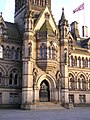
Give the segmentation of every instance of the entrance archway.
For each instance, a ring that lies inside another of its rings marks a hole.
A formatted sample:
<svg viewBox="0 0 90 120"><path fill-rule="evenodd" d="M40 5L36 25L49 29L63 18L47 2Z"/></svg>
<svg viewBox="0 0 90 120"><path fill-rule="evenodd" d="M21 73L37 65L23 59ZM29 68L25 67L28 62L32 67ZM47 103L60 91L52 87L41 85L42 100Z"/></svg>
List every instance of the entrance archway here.
<svg viewBox="0 0 90 120"><path fill-rule="evenodd" d="M49 102L50 100L50 96L49 83L48 84L47 80L43 80L40 85L39 98L40 102Z"/></svg>

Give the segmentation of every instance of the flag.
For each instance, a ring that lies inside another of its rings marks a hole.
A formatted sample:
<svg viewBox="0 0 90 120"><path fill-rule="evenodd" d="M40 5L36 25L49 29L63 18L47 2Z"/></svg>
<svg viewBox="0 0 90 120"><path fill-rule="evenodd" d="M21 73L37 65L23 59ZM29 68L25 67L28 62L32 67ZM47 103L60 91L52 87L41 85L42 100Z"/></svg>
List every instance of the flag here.
<svg viewBox="0 0 90 120"><path fill-rule="evenodd" d="M84 9L84 3L82 4L74 10L73 11L73 15L76 11L77 12Z"/></svg>

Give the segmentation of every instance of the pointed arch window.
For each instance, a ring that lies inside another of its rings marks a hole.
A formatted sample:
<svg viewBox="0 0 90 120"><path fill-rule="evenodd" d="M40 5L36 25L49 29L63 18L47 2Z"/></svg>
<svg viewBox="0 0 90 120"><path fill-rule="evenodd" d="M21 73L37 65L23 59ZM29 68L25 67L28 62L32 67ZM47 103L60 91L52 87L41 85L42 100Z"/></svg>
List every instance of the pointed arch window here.
<svg viewBox="0 0 90 120"><path fill-rule="evenodd" d="M74 77L70 72L69 77L69 89L74 90L75 88L75 82Z"/></svg>
<svg viewBox="0 0 90 120"><path fill-rule="evenodd" d="M86 83L85 76L82 74L81 73L78 79L78 89L80 89L85 90L86 88Z"/></svg>
<svg viewBox="0 0 90 120"><path fill-rule="evenodd" d="M11 52L11 59L14 60L15 60L15 49L16 48L12 47Z"/></svg>
<svg viewBox="0 0 90 120"><path fill-rule="evenodd" d="M46 44L44 43L42 43L40 47L40 57L42 58L46 58Z"/></svg>
<svg viewBox="0 0 90 120"><path fill-rule="evenodd" d="M81 66L83 69L84 65L84 58L83 56L81 63Z"/></svg>
<svg viewBox="0 0 90 120"><path fill-rule="evenodd" d="M77 62L77 67L81 67L81 58L79 56Z"/></svg>
<svg viewBox="0 0 90 120"><path fill-rule="evenodd" d="M18 60L18 62L21 58L21 52L20 48L17 48L16 53L16 60Z"/></svg>
<svg viewBox="0 0 90 120"><path fill-rule="evenodd" d="M9 80L9 85L12 86L18 86L20 82L19 79L20 77L19 70L15 69L13 69L10 71Z"/></svg>
<svg viewBox="0 0 90 120"><path fill-rule="evenodd" d="M69 66L71 66L72 68L73 64L73 56L69 56Z"/></svg>
<svg viewBox="0 0 90 120"><path fill-rule="evenodd" d="M56 51L54 45L50 45L49 48L49 58L54 59L55 59Z"/></svg>
<svg viewBox="0 0 90 120"><path fill-rule="evenodd" d="M79 78L77 84L77 89L81 89L81 82Z"/></svg>
<svg viewBox="0 0 90 120"><path fill-rule="evenodd" d="M77 57L75 55L75 66L77 66Z"/></svg>
<svg viewBox="0 0 90 120"><path fill-rule="evenodd" d="M10 56L10 47L8 45L5 50L5 54L6 58L8 58L9 60Z"/></svg>
<svg viewBox="0 0 90 120"><path fill-rule="evenodd" d="M85 67L88 67L88 58L86 58L85 61Z"/></svg>

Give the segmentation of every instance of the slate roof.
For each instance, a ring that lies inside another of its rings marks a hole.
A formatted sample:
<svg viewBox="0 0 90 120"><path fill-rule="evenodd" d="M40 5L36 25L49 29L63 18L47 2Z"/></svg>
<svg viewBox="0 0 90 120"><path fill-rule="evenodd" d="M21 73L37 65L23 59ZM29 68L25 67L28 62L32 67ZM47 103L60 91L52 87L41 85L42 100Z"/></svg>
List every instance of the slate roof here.
<svg viewBox="0 0 90 120"><path fill-rule="evenodd" d="M45 21L41 28L40 27L40 32L44 32L47 31L47 34L53 36L55 36L55 34L48 20L45 20Z"/></svg>
<svg viewBox="0 0 90 120"><path fill-rule="evenodd" d="M5 23L7 27L7 31L6 35L10 38L18 40L21 40L21 37L16 23L5 22Z"/></svg>
<svg viewBox="0 0 90 120"><path fill-rule="evenodd" d="M88 42L90 39L90 38L85 39L80 41L82 47L84 48L88 48Z"/></svg>

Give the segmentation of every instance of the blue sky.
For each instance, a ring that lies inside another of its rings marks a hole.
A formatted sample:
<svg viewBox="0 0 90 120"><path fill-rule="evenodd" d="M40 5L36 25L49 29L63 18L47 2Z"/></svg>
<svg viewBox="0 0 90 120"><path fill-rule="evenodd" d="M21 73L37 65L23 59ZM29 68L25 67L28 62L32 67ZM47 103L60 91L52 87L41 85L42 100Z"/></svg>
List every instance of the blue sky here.
<svg viewBox="0 0 90 120"><path fill-rule="evenodd" d="M65 11L65 14L66 18L69 22L70 25L72 23L70 22L77 21L79 23L80 35L81 33L81 27L84 25L90 26L89 23L90 19L90 11L89 13L90 9L89 4L90 4L90 0L52 0L52 13L54 17L57 24L58 24L58 22L61 16L62 11L62 7L64 7ZM14 20L14 0L0 0L0 12L4 13L3 14L4 20L7 21L13 22ZM78 12L74 14L73 15L73 10L83 3L84 1L85 6L84 13L83 10ZM89 35L90 33L90 27L89 28ZM84 19L85 17L85 21L84 23Z"/></svg>

